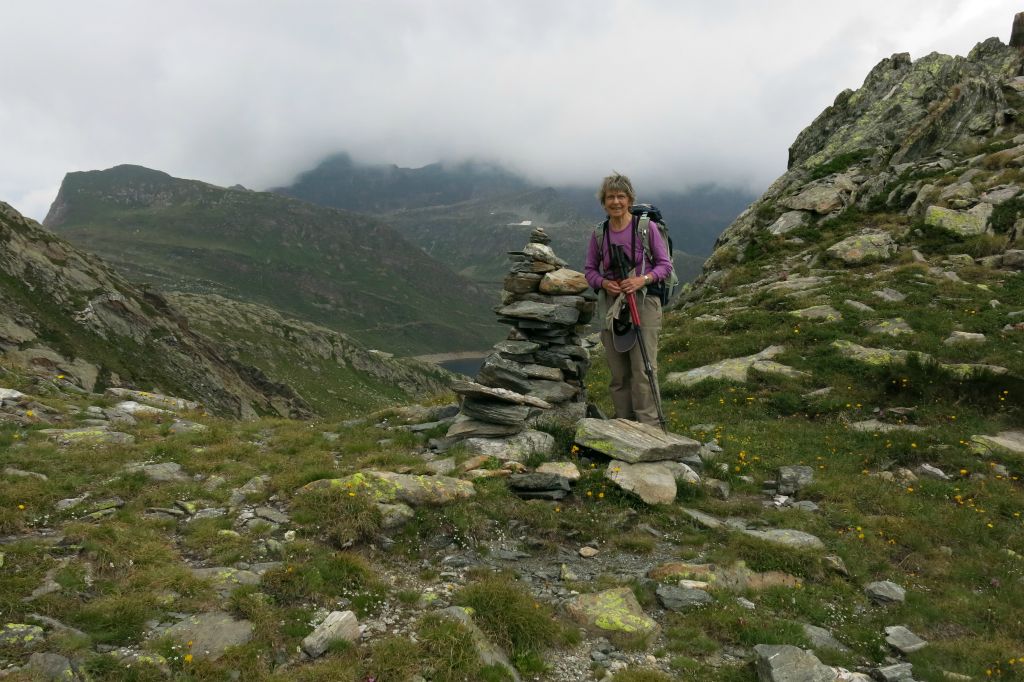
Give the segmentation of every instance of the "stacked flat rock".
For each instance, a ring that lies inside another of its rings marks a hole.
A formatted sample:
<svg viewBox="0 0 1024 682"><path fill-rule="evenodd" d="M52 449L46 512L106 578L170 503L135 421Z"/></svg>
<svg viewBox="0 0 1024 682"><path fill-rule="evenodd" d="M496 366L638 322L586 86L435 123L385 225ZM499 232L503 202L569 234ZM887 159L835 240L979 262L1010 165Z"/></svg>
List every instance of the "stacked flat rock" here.
<svg viewBox="0 0 1024 682"><path fill-rule="evenodd" d="M582 273L569 269L548 245L550 239L541 228L535 228L522 251L510 252L511 269L505 279L501 305L494 309L500 321L512 327L507 339L496 344L484 361L474 384L460 382L453 389L463 397L462 410L448 433L449 438L487 437L500 438L517 434L548 415L574 422L583 416L585 409L584 379L590 364L589 352L583 347L581 337L595 310L596 299ZM485 392L480 389L501 390L505 393Z"/></svg>

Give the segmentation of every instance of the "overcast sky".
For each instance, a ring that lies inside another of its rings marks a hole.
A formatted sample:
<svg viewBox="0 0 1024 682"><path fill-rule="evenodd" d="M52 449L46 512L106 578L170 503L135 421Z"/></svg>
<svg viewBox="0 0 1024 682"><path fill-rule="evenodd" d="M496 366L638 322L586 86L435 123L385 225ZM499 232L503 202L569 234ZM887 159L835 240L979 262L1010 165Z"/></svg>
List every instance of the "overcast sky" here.
<svg viewBox="0 0 1024 682"><path fill-rule="evenodd" d="M439 160L481 159L499 162L540 182L593 184L614 167L650 189L681 189L704 182L744 186L759 192L785 169L789 143L843 88L858 88L874 63L896 52L966 54L976 42L995 35L1007 43L1014 13L1024 7L1007 0L716 0L178 0L0 1L4 33L0 46L0 198L36 219L44 217L65 172L133 163L223 185L241 183L256 190L286 183L329 153L345 150L361 161L419 166Z"/></svg>

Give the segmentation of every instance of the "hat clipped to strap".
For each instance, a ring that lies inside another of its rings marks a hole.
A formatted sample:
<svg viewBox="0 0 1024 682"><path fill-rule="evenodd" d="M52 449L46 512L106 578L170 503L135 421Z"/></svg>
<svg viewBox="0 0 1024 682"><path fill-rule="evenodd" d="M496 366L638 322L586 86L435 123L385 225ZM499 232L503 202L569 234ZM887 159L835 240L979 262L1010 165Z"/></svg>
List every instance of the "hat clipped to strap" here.
<svg viewBox="0 0 1024 682"><path fill-rule="evenodd" d="M627 352L633 348L637 339L637 330L630 317L630 313L625 296L620 294L609 308L606 317L606 329L612 332L613 349L620 353Z"/></svg>

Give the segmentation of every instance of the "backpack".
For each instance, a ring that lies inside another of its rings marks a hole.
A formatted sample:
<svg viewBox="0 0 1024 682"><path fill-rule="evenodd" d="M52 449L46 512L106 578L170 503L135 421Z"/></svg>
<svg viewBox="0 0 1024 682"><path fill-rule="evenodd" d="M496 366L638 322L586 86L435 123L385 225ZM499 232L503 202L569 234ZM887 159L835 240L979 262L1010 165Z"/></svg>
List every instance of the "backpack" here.
<svg viewBox="0 0 1024 682"><path fill-rule="evenodd" d="M658 208L650 204L636 204L630 207L630 213L638 218L636 226L644 246L645 258L653 262L649 225L652 220L656 223L663 242L666 245L670 262L670 270L668 276L663 280L652 284L647 287L649 292L658 295L663 306L667 304L675 293L679 283L672 259L673 255L673 243L666 224ZM608 221L606 220L601 224L602 232L599 238L595 229L594 235L598 246L598 262L602 262L603 256L601 250L605 241L605 235L608 228Z"/></svg>

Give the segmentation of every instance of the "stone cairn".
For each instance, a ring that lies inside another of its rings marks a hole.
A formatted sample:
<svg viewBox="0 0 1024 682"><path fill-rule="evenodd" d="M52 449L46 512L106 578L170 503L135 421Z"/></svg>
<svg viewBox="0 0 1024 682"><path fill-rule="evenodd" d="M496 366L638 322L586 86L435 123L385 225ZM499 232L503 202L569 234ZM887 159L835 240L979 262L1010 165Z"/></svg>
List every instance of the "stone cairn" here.
<svg viewBox="0 0 1024 682"><path fill-rule="evenodd" d="M533 453L550 451L554 441L550 435L531 429L539 424L558 423L573 425L584 416L586 409L585 376L590 364L589 352L581 344L581 336L596 307L596 296L590 289L582 273L569 269L548 245L551 241L542 228L535 228L522 251L510 252L511 268L505 279L501 305L495 308L499 321L512 326L507 339L496 344L484 361L475 382L456 382L452 389L462 397L460 412L447 433L449 441L464 440L471 452L520 462Z"/></svg>

